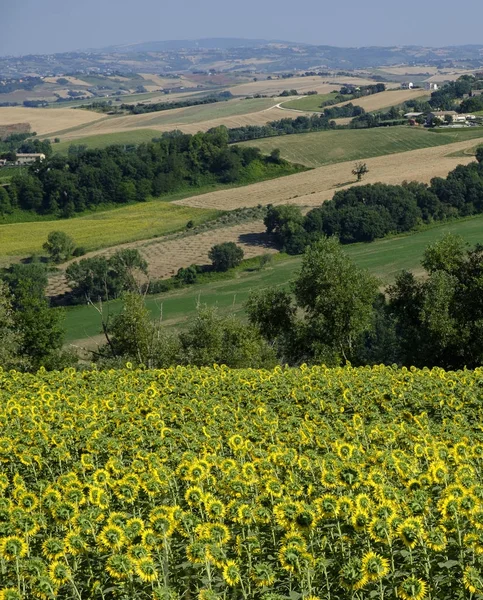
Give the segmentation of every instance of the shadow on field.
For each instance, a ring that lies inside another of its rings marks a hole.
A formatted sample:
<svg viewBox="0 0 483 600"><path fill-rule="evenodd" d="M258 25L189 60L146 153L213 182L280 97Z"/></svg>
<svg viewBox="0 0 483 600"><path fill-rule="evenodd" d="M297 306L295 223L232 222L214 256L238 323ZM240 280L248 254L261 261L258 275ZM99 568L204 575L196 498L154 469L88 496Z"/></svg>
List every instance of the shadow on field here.
<svg viewBox="0 0 483 600"><path fill-rule="evenodd" d="M249 233L247 234L241 234L238 239L239 242L248 245L258 247L268 248L272 249L277 247L275 243L274 236L270 234L264 233Z"/></svg>

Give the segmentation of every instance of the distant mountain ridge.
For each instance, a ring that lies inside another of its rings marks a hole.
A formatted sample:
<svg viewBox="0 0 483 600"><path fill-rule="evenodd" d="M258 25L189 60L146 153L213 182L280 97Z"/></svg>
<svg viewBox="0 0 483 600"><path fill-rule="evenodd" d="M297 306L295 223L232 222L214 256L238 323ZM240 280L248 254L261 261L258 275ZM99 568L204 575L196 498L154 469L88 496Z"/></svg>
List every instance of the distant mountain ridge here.
<svg viewBox="0 0 483 600"><path fill-rule="evenodd" d="M146 52L159 52L203 49L212 50L220 49L249 48L264 46L274 43L294 44L290 42L271 41L264 39L224 38L203 38L205 39L183 40L173 40L144 42L120 45L115 45L95 50L108 53L112 52L117 53Z"/></svg>

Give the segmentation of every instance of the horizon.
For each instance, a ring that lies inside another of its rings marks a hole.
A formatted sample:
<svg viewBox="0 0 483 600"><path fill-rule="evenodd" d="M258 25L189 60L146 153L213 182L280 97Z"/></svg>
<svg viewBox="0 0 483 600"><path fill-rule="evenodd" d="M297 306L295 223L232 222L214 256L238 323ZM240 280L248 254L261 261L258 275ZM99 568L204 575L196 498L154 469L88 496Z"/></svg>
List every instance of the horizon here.
<svg viewBox="0 0 483 600"><path fill-rule="evenodd" d="M102 3L92 0L86 0L81 4L68 5L60 0L45 0L41 5L31 0L26 0L22 5L8 4L3 9L4 32L0 44L0 56L15 56L56 54L148 42L143 40L170 41L227 38L281 40L295 43L346 48L412 46L435 47L479 45L481 37L479 21L483 16L483 5L477 0L468 0L465 4L465 15L472 14L464 28L455 28L446 10L452 7L448 0L442 0L435 12L433 2L422 0L415 17L413 11L389 6L385 0L367 0L363 7L355 0L348 0L342 5L334 5L325 0L306 0L296 20L292 6L285 0L246 0L242 5L227 6L222 0L207 0L203 3L187 0L181 5L162 6L154 0L139 0L134 13L128 0L106 0Z"/></svg>

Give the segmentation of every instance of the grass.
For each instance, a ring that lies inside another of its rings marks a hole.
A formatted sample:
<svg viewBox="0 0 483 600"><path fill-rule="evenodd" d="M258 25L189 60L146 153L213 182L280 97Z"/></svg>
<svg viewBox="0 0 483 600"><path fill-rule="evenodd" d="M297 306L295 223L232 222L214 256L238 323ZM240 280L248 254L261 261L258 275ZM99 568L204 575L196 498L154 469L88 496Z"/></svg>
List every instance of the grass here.
<svg viewBox="0 0 483 600"><path fill-rule="evenodd" d="M42 252L42 245L51 231L58 230L63 231L72 237L77 245L84 247L87 251L127 242L154 237L181 230L185 227L187 222L191 220L197 225L214 218L220 213L216 210L200 209L175 205L161 201L150 201L70 219L0 225L0 256L25 256Z"/></svg>
<svg viewBox="0 0 483 600"><path fill-rule="evenodd" d="M235 270L235 277L230 280L217 281L189 287L157 296L147 298L146 303L153 316L159 316L161 306L164 321L168 327L179 327L194 316L199 303L218 306L222 313L234 312L242 315L244 305L251 292L273 286L287 286L301 265L302 256L288 257L284 255L276 255L273 267L262 271L253 270L253 264L251 260L249 270ZM404 269L418 271L425 248L448 232L460 235L469 243L473 245L483 241L483 215L475 217L444 224L403 236L389 238L369 244L357 244L345 247L345 250L359 266L368 269L379 277L384 284L390 283L398 272ZM99 314L91 307L83 306L66 309L66 341L70 342L96 335L100 332ZM105 305L106 313L115 314L121 309L121 301L113 301Z"/></svg>
<svg viewBox="0 0 483 600"><path fill-rule="evenodd" d="M311 95L298 99L281 103L283 108L300 110L304 111L321 112L328 107L321 107L321 104L327 101L335 101L336 96L340 93L336 92L331 92L333 93L323 94Z"/></svg>
<svg viewBox="0 0 483 600"><path fill-rule="evenodd" d="M149 142L153 139L162 135L159 131L147 129L137 129L133 130L120 131L116 133L88 136L74 140L62 141L56 143L52 146L55 153L62 154L67 154L68 150L71 145L80 145L87 146L89 149L94 148L102 148L116 144L124 145L139 144Z"/></svg>
<svg viewBox="0 0 483 600"><path fill-rule="evenodd" d="M259 139L243 143L261 148L262 152L269 154L275 147L280 149L282 157L292 162L314 167L346 161L368 158L407 151L449 144L476 138L483 138L483 128L476 128L437 132L404 126L355 130L354 129L327 131L303 134L296 134L263 139Z"/></svg>

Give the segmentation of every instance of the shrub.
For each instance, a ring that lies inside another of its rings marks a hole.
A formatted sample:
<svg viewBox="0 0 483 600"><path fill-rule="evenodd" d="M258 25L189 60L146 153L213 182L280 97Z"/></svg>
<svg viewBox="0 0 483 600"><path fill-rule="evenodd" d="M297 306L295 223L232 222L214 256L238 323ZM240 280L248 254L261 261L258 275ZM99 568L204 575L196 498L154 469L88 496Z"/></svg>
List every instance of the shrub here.
<svg viewBox="0 0 483 600"><path fill-rule="evenodd" d="M212 247L208 255L212 263L212 269L221 273L239 265L243 259L244 255L243 249L235 244L234 242L224 242L226 243L219 244Z"/></svg>

